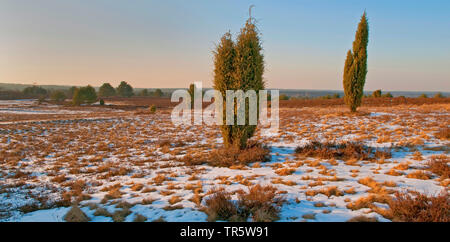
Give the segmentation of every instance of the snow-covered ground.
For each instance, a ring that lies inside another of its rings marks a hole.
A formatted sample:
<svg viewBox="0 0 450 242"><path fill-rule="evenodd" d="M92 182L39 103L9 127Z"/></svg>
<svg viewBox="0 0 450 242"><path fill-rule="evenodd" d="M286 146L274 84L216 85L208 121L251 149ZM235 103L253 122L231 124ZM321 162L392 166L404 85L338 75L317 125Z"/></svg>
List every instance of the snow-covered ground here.
<svg viewBox="0 0 450 242"><path fill-rule="evenodd" d="M449 127L450 106L445 104L415 107L401 106L391 108L375 107L361 109L369 115L343 115L343 110L332 110L325 108L281 109L280 114L281 127L278 133L258 134L253 138L270 147L272 160L258 165L253 164L235 169L214 167L207 165L186 166L178 160L187 154L207 153L222 145L219 129L213 126L189 126L175 127L170 121L170 112L160 112L154 115L137 115L128 111L105 119L58 120L54 122L13 122L0 124L0 221L61 221L70 208L60 206L81 197L80 208L93 221L113 221L112 217L100 215L103 208L111 214L121 209L116 206L122 202L127 202L131 212L124 221L132 221L138 213L151 221L161 218L167 221L206 221L207 215L199 210L211 188L223 186L227 191L246 190L249 184L271 184L284 194L287 201L282 208L280 221L345 221L358 215L375 216L381 221L389 221L372 208L350 209L349 204L370 195L371 188L361 183L361 179L370 177L379 184L391 184L384 187L389 191L405 191L409 189L428 194L436 194L449 187L449 179L443 180L426 169L428 160L435 155L448 154L450 141L437 138L434 134L441 128ZM357 141L371 147L391 148L392 158L356 161L330 160L296 156L294 149L313 140L328 141ZM329 197L319 192L335 186L342 194ZM417 171L424 171L430 179L417 179L407 175ZM279 176L276 172L284 168L294 169L292 174ZM204 196L202 204L197 204L191 198L196 194ZM377 207L386 208L387 204L375 203ZM313 218L302 216L314 213ZM170 145L160 145L167 140Z"/></svg>

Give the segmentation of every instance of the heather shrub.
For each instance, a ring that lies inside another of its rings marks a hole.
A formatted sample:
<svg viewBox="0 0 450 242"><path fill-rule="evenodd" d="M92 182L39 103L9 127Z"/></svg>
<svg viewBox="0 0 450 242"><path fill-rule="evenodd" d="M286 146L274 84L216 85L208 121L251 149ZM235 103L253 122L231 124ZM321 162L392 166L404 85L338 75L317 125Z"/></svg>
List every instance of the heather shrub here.
<svg viewBox="0 0 450 242"><path fill-rule="evenodd" d="M389 211L393 221L402 222L450 222L450 197L446 191L436 196L428 196L417 192L413 192L413 196L407 193L401 193L397 192L394 197L389 203L390 211Z"/></svg>
<svg viewBox="0 0 450 242"><path fill-rule="evenodd" d="M82 210L76 205L74 205L66 214L64 217L64 220L68 222L86 222L90 221L90 220Z"/></svg>
<svg viewBox="0 0 450 242"><path fill-rule="evenodd" d="M446 140L450 139L450 128L448 127L444 128L442 128L434 135L438 138L441 139Z"/></svg>
<svg viewBox="0 0 450 242"><path fill-rule="evenodd" d="M449 157L445 155L441 155L439 156L435 156L431 157L431 159L428 163L428 170L440 176L442 180L443 179L446 179L450 178L450 168L448 164L450 161Z"/></svg>
<svg viewBox="0 0 450 242"><path fill-rule="evenodd" d="M282 205L286 200L278 194L276 188L270 185L266 186L262 186L258 184L248 188L248 193L242 190L238 191L238 205L243 215L252 217L252 221L257 222L269 222L274 221L279 219L279 213Z"/></svg>
<svg viewBox="0 0 450 242"><path fill-rule="evenodd" d="M204 210L208 217L208 221L224 220L228 220L232 217L237 215L237 209L236 204L231 201L231 194L227 192L223 189L214 189L209 192L213 194L205 200L205 206Z"/></svg>
<svg viewBox="0 0 450 242"><path fill-rule="evenodd" d="M333 143L329 142L323 143L317 141L313 141L308 144L304 146L300 146L295 149L295 153L302 156L309 157L315 157L325 159L329 159L333 158L337 159L346 160L354 159L359 160L371 160L377 158L390 158L391 154L390 150L384 149L373 149L364 145L360 143L355 142Z"/></svg>
<svg viewBox="0 0 450 242"><path fill-rule="evenodd" d="M208 192L213 194L205 200L205 207L202 209L208 214L208 221L224 220L238 222L247 221L250 216L253 222L269 222L279 220L279 214L282 205L286 200L278 194L276 188L272 186L266 186L256 185L249 188L248 192L241 190L238 191L238 201L236 202L231 200L231 193L227 192L223 189L214 189Z"/></svg>
<svg viewBox="0 0 450 242"><path fill-rule="evenodd" d="M212 151L206 159L210 165L214 166L225 167L229 167L235 165L246 165L250 163L257 162L264 162L270 159L269 152L270 154L270 149L260 144L254 143L250 143L246 148L242 150L236 147L224 148Z"/></svg>

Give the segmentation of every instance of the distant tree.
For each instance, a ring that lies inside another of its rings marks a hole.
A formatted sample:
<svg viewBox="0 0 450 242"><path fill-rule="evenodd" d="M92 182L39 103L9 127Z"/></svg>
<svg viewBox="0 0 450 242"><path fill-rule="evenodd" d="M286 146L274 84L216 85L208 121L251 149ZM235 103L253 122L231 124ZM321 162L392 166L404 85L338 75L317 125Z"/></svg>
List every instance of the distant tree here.
<svg viewBox="0 0 450 242"><path fill-rule="evenodd" d="M381 90L377 90L372 93L372 97L377 98L382 97L382 91Z"/></svg>
<svg viewBox="0 0 450 242"><path fill-rule="evenodd" d="M163 93L161 89L156 89L154 93L154 96L157 97L162 97L163 95Z"/></svg>
<svg viewBox="0 0 450 242"><path fill-rule="evenodd" d="M72 86L67 92L68 96L67 94L68 98L72 99L74 95L75 92L78 88L74 86Z"/></svg>
<svg viewBox="0 0 450 242"><path fill-rule="evenodd" d="M74 92L72 98L72 103L73 105L77 105L77 106L83 103L82 96L80 92L80 88L76 87L75 86Z"/></svg>
<svg viewBox="0 0 450 242"><path fill-rule="evenodd" d="M343 78L343 83L345 95L344 98L345 102L349 107L352 112L356 112L357 108L361 105L361 101L363 96L363 91L365 83L367 71L367 47L369 39L369 28L368 23L365 11L358 26L358 27L353 44L353 51L351 50L348 51L346 60L345 62Z"/></svg>
<svg viewBox="0 0 450 242"><path fill-rule="evenodd" d="M149 108L149 112L152 114L154 114L156 111L156 106L152 104Z"/></svg>
<svg viewBox="0 0 450 242"><path fill-rule="evenodd" d="M124 81L123 80L117 88L116 91L119 96L124 97L129 97L133 96L133 88L126 82Z"/></svg>
<svg viewBox="0 0 450 242"><path fill-rule="evenodd" d="M434 98L444 98L443 94L440 92L438 94L437 92L434 96Z"/></svg>
<svg viewBox="0 0 450 242"><path fill-rule="evenodd" d="M58 90L54 91L53 91L50 96L50 99L57 102L63 102L67 97L67 96L64 91Z"/></svg>
<svg viewBox="0 0 450 242"><path fill-rule="evenodd" d="M333 94L332 98L337 99L341 98L340 97L340 94L338 93L334 93L336 94Z"/></svg>
<svg viewBox="0 0 450 242"><path fill-rule="evenodd" d="M104 99L100 99L99 103L100 103L101 106L105 105L105 103Z"/></svg>
<svg viewBox="0 0 450 242"><path fill-rule="evenodd" d="M23 94L26 96L35 97L39 98L42 97L46 97L48 95L48 91L45 89L39 86L33 85L35 86L27 87L23 90Z"/></svg>
<svg viewBox="0 0 450 242"><path fill-rule="evenodd" d="M144 96L142 97L149 96L149 93L147 89L144 89L139 92L139 96Z"/></svg>
<svg viewBox="0 0 450 242"><path fill-rule="evenodd" d="M104 83L99 89L98 93L99 97L109 97L114 96L116 95L116 91L112 85L109 84L111 83Z"/></svg>
<svg viewBox="0 0 450 242"><path fill-rule="evenodd" d="M279 97L279 100L288 100L291 98L289 96L285 94L281 94Z"/></svg>
<svg viewBox="0 0 450 242"><path fill-rule="evenodd" d="M73 98L73 103L74 105L78 105L86 103L90 104L95 102L97 99L97 95L95 90L92 86L88 85L89 86L78 88L76 89Z"/></svg>
<svg viewBox="0 0 450 242"><path fill-rule="evenodd" d="M428 98L428 96L424 93L419 96L421 98Z"/></svg>
<svg viewBox="0 0 450 242"><path fill-rule="evenodd" d="M382 95L383 97L392 98L393 98L393 95L389 92L387 93Z"/></svg>

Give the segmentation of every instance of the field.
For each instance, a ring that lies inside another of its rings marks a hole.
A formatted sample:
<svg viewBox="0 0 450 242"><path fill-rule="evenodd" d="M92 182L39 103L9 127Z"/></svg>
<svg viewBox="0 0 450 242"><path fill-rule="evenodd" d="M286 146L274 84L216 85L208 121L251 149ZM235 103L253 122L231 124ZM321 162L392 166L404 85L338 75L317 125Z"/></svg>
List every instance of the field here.
<svg viewBox="0 0 450 242"><path fill-rule="evenodd" d="M296 100L280 102L280 129L278 133L259 133L252 139L269 148L269 159L265 162L251 162L225 167L211 165L204 157L223 146L218 126L174 126L169 117L173 106L168 99L143 98L107 100L105 106L98 105L75 107L45 103L39 104L32 100L0 101L0 221L64 221L65 214L79 207L89 221L212 221L206 202L214 196L213 190L224 189L233 201L237 201L241 194L256 184L273 186L275 194L283 200L279 205L279 213L275 221L347 221L354 218L382 221L396 220L389 206L396 191L413 194L417 192L432 196L447 192L450 184L449 169L450 98L395 98L365 99L357 114L350 114L341 99L331 100ZM347 144L341 154L333 153L337 143ZM157 106L156 114L149 113L147 108L151 103ZM434 164L445 164L436 170Z"/></svg>

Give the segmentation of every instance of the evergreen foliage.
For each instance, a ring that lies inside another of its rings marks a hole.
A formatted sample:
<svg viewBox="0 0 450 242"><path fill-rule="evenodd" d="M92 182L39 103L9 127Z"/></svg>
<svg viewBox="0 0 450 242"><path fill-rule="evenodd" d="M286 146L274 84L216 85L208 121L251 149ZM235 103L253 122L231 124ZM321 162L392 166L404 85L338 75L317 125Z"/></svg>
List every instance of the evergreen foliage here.
<svg viewBox="0 0 450 242"><path fill-rule="evenodd" d="M367 48L369 37L369 27L365 11L358 26L358 27L353 44L353 50L348 50L347 56L344 67L343 82L345 96L344 97L344 101L349 107L352 112L356 112L357 108L361 105L361 101L363 96L363 91L365 83L367 71Z"/></svg>
<svg viewBox="0 0 450 242"><path fill-rule="evenodd" d="M116 91L119 96L124 97L130 97L134 95L133 90L133 88L126 82L124 81L123 80L117 88Z"/></svg>
<svg viewBox="0 0 450 242"><path fill-rule="evenodd" d="M232 147L242 149L246 148L248 139L253 136L256 129L256 125L249 125L249 104L246 99L245 119L246 121L245 125L237 125L237 114L234 115L235 119L233 125L226 125L226 101L225 99L227 90L242 90L245 92L249 90L253 90L258 94L259 90L264 89L265 84L263 80L264 66L264 59L258 30L253 20L250 16L245 25L241 30L237 38L236 42L233 41L232 36L228 31L221 39L214 53L214 88L220 92L224 98L223 103L224 104L223 123L221 129L225 147ZM237 106L235 102L233 110L237 111Z"/></svg>
<svg viewBox="0 0 450 242"><path fill-rule="evenodd" d="M99 89L98 93L99 97L109 97L114 96L116 95L116 91L113 86L109 83L104 83Z"/></svg>

